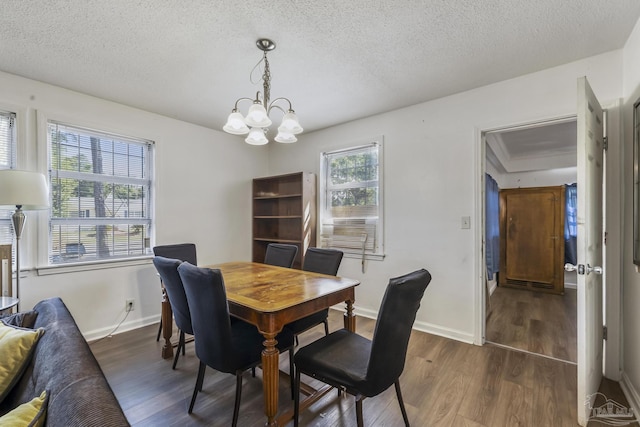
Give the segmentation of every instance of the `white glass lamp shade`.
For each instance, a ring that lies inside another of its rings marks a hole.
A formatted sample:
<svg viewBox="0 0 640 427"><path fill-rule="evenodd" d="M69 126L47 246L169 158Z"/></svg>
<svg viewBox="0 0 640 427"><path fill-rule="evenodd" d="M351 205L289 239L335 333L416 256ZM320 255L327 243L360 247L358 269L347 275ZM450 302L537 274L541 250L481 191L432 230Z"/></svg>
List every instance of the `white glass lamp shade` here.
<svg viewBox="0 0 640 427"><path fill-rule="evenodd" d="M223 128L225 132L236 135L243 135L249 133L250 129L246 125L244 117L238 111L233 111L229 116L226 123Z"/></svg>
<svg viewBox="0 0 640 427"><path fill-rule="evenodd" d="M21 206L23 210L43 210L49 208L49 189L44 175L40 173L27 171L9 169L7 170L0 170L0 208L16 208L16 206Z"/></svg>
<svg viewBox="0 0 640 427"><path fill-rule="evenodd" d="M303 132L303 128L300 125L297 117L295 113L291 110L285 114L283 118L282 122L278 129L279 132L288 133L295 135Z"/></svg>
<svg viewBox="0 0 640 427"><path fill-rule="evenodd" d="M293 143L297 141L297 138L291 133L279 131L277 135L274 139L276 141L280 143Z"/></svg>
<svg viewBox="0 0 640 427"><path fill-rule="evenodd" d="M266 137L263 128L252 128L249 134L245 140L246 143L253 145L264 145L268 143L268 139Z"/></svg>
<svg viewBox="0 0 640 427"><path fill-rule="evenodd" d="M266 111L263 105L259 103L254 103L250 107L245 120L245 123L252 128L256 127L259 128L265 128L271 126L272 122L268 116Z"/></svg>

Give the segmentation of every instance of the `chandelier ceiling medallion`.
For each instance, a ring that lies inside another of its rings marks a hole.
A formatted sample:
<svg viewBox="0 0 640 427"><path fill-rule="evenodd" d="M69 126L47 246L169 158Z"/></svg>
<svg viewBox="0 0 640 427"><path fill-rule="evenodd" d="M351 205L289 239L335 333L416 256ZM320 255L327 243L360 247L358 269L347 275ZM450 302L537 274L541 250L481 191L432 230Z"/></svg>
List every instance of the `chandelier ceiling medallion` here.
<svg viewBox="0 0 640 427"><path fill-rule="evenodd" d="M273 108L282 111L284 115L276 136L275 141L282 143L292 143L297 141L296 135L303 131L289 99L280 97L270 101L270 89L271 77L267 53L275 49L275 43L268 39L259 39L256 43L258 48L263 51L263 58L254 69L264 62L264 69L262 77L263 85L263 92L258 91L255 98L239 98L235 103L234 107L223 128L225 132L236 135L248 135L244 142L254 145L263 145L269 142L266 135L269 127L273 124L269 116ZM245 118L238 110L238 103L245 100L253 101ZM276 104L284 100L289 105L287 110Z"/></svg>

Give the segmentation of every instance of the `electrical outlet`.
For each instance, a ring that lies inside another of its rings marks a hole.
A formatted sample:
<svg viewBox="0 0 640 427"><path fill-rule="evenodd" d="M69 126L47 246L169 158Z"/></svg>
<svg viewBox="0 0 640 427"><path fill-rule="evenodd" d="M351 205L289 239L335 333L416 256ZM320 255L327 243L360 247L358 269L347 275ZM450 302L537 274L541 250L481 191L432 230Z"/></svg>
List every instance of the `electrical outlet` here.
<svg viewBox="0 0 640 427"><path fill-rule="evenodd" d="M129 312L134 310L135 304L135 300L133 299L127 299L125 302L125 308L126 312Z"/></svg>

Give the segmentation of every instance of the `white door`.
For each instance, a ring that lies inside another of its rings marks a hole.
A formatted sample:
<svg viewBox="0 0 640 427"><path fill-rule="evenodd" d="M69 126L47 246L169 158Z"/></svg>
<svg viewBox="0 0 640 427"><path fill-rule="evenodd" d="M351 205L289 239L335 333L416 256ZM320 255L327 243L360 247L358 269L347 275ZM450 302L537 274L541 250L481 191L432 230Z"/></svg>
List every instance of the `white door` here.
<svg viewBox="0 0 640 427"><path fill-rule="evenodd" d="M604 146L603 127L603 110L584 76L578 80L577 139L577 188L578 192L577 243L578 268L577 283L577 381L578 423L583 426L587 424L589 407L585 404L587 399L598 391L602 376L603 364L602 272L603 256L603 153Z"/></svg>

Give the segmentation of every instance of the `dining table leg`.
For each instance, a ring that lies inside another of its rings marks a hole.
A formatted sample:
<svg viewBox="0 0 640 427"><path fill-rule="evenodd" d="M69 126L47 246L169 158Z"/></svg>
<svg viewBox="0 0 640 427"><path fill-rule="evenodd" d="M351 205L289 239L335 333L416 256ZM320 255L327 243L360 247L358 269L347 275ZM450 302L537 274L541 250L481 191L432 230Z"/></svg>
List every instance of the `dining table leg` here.
<svg viewBox="0 0 640 427"><path fill-rule="evenodd" d="M346 312L344 315L344 328L352 332L356 332L356 318L353 312L353 301L347 299L346 304Z"/></svg>
<svg viewBox="0 0 640 427"><path fill-rule="evenodd" d="M265 412L267 419L266 426L277 426L276 416L278 408L279 367L279 352L275 346L277 342L275 338L276 333L264 333L265 340L261 358L262 362L263 378L263 388L265 407Z"/></svg>

